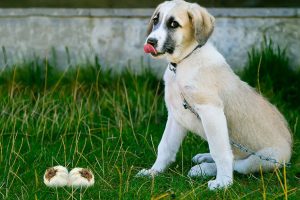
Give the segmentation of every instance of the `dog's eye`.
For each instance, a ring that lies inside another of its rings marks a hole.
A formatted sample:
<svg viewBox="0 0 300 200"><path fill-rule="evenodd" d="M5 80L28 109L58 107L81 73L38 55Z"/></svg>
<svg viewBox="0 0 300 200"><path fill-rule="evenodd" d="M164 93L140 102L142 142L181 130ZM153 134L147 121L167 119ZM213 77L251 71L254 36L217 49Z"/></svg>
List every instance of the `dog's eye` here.
<svg viewBox="0 0 300 200"><path fill-rule="evenodd" d="M152 20L154 25L157 25L159 21L159 17L157 16L155 16Z"/></svg>
<svg viewBox="0 0 300 200"><path fill-rule="evenodd" d="M179 23L175 21L172 21L170 25L171 28L178 28L179 27Z"/></svg>

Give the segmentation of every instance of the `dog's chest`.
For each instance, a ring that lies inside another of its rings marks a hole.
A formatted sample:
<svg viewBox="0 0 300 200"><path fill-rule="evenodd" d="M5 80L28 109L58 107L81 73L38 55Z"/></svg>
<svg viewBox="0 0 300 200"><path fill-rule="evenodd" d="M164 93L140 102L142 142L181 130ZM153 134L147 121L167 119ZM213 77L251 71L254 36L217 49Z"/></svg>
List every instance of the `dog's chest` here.
<svg viewBox="0 0 300 200"><path fill-rule="evenodd" d="M206 138L204 134L203 127L201 121L189 110L184 108L183 103L183 98L181 88L183 88L179 83L172 71L167 71L165 74L164 78L165 82L165 100L168 110L169 114L170 114L174 117L177 122L190 131L195 133L199 135L205 139Z"/></svg>

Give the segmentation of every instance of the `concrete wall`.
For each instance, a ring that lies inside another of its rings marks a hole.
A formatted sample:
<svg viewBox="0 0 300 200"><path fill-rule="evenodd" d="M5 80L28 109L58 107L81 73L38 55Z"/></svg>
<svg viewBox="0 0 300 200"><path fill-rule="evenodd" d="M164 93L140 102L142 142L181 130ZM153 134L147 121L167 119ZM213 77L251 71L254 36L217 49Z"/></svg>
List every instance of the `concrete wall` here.
<svg viewBox="0 0 300 200"><path fill-rule="evenodd" d="M145 38L145 28L152 13L153 9L0 9L0 46L5 47L6 55L6 60L2 49L0 53L0 67L4 67L6 63L16 63L35 56L46 57L51 61L53 56L53 48L56 52L56 59L60 67L64 67L68 66L66 47L68 47L69 53L70 63L84 63L88 59L93 60L95 55L99 56L101 63L106 66L119 70L128 65L138 68L142 65L146 66L150 64L156 71L162 71L164 68L165 61L155 61L144 55L143 50L143 45ZM234 68L242 68L247 60L247 53L253 45L259 46L262 40L264 35L272 38L275 43L279 44L283 48L287 47L287 52L295 66L300 66L300 9L225 9L208 9L216 18L216 27L211 40L226 58L230 65Z"/></svg>

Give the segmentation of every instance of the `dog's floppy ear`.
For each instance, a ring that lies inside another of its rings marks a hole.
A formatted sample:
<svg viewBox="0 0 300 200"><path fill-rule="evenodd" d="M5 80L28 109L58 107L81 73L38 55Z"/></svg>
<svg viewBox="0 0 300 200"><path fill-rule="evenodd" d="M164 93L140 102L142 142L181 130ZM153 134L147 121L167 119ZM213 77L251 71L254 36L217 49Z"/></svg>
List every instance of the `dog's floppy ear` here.
<svg viewBox="0 0 300 200"><path fill-rule="evenodd" d="M188 13L190 20L191 18L192 25L194 29L194 35L199 44L204 45L212 33L214 28L214 23L215 19L212 15L208 13L208 11L204 8L195 3L193 5L192 3L189 9L188 8Z"/></svg>
<svg viewBox="0 0 300 200"><path fill-rule="evenodd" d="M147 27L147 33L146 31L147 36L152 32L153 26L153 18L158 14L160 7L162 4L158 5L150 19L150 20Z"/></svg>

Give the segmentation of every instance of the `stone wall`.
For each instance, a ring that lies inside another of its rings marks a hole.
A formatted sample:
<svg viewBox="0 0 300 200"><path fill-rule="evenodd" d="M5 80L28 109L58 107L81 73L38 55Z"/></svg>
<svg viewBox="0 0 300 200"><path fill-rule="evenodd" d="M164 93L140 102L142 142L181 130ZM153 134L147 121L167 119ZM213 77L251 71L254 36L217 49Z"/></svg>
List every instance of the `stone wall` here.
<svg viewBox="0 0 300 200"><path fill-rule="evenodd" d="M12 63L22 62L33 57L47 57L50 63L55 59L59 66L64 68L73 63L85 63L87 59L93 62L96 54L104 66L119 70L129 65L137 69L150 65L155 70L160 72L164 69L165 61L156 61L143 54L143 45L145 38L145 29L153 10L149 9L0 9L0 45L3 49L0 53L0 68ZM233 68L242 68L247 60L247 52L254 46L259 46L264 35L273 39L274 43L278 44L283 48L287 48L287 52L295 67L300 66L300 9L267 9L208 9L216 18L216 29L210 39L224 56Z"/></svg>

